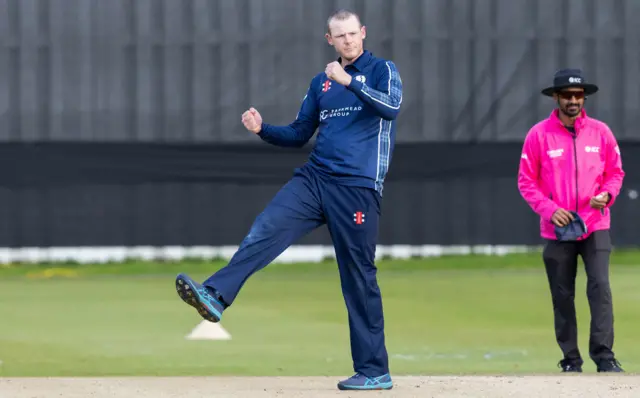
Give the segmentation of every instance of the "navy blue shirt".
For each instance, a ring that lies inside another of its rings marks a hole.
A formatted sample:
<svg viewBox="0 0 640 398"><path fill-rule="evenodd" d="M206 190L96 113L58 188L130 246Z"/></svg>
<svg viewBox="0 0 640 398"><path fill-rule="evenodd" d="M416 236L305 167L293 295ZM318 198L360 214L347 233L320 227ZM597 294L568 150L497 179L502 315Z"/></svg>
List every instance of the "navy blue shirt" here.
<svg viewBox="0 0 640 398"><path fill-rule="evenodd" d="M352 76L352 82L346 87L329 79L324 72L315 76L311 82L295 121L286 126L275 126L263 122L259 136L265 141L274 145L290 147L302 147L309 141L318 128L318 133L315 144L306 166L310 167L337 183L341 184L372 188L382 194L384 180L391 161L395 138L396 117L399 112L402 99L402 81L394 63L374 56L370 51L365 51L353 64L345 66L345 71Z"/></svg>

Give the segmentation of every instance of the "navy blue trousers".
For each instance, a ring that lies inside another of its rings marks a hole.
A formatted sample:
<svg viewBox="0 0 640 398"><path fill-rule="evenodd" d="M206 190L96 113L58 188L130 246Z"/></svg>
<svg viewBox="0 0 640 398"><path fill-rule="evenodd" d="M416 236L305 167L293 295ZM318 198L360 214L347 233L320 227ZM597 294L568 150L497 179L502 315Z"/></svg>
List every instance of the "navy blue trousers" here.
<svg viewBox="0 0 640 398"><path fill-rule="evenodd" d="M297 240L322 225L327 225L335 250L343 294L348 314L350 334L351 352L355 371L370 377L379 376L388 373L388 356L385 344L383 311L381 294L377 281L377 269L374 262L380 211L380 195L373 189L341 185L326 181L306 166L296 171L291 180L283 186L254 222L249 232L228 264L206 280L203 285L216 289L227 304L231 305L245 282L251 275L265 267Z"/></svg>

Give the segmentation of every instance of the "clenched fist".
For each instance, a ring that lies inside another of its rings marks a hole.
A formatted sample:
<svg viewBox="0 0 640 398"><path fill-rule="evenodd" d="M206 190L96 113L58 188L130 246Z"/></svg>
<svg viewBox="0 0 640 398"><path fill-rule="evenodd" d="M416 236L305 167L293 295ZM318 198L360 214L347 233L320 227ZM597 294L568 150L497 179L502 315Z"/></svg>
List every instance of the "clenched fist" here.
<svg viewBox="0 0 640 398"><path fill-rule="evenodd" d="M330 63L326 66L325 73L329 79L333 80L342 85L347 86L351 83L351 77L342 67L339 62L335 61Z"/></svg>
<svg viewBox="0 0 640 398"><path fill-rule="evenodd" d="M242 122L245 127L248 130L256 134L260 132L262 123L262 118L259 112L255 108L251 107L249 110L245 111L242 115Z"/></svg>

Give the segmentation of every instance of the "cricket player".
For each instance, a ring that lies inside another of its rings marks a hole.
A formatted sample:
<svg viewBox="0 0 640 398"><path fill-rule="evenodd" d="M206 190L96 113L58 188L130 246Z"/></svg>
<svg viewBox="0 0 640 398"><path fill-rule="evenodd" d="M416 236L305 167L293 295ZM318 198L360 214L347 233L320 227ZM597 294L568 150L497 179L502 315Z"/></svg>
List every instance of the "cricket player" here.
<svg viewBox="0 0 640 398"><path fill-rule="evenodd" d="M287 147L303 147L319 127L318 136L307 163L295 171L291 180L285 184L256 219L229 263L200 284L184 274L177 275L176 288L183 301L196 308L203 319L218 323L224 310L232 304L246 280L253 274L266 266L299 238L326 223L334 246L349 323L351 351L355 375L338 383L338 388L344 390L375 390L392 388L385 342L383 310L381 294L377 281L377 269L374 264L383 184L391 161L395 138L396 118L400 110L403 90L400 76L393 62L379 58L363 48L366 30L355 13L341 10L328 18L326 38L340 56L312 79L295 120L290 125L278 126L265 123L258 110L251 108L242 115L242 122L248 130L270 144Z"/></svg>
<svg viewBox="0 0 640 398"><path fill-rule="evenodd" d="M564 372L582 372L583 361L578 347L576 315L574 301L578 255L583 259L587 278L587 295L591 313L589 353L599 372L623 372L613 352L614 330L612 296L609 279L609 259L612 248L609 230L611 209L621 189L624 175L619 146L610 128L603 122L588 116L583 108L586 97L599 91L596 85L587 83L580 69L562 69L555 74L553 86L543 89L542 94L553 98L558 105L548 118L539 122L531 128L525 138L519 166L518 183L519 191L528 204L540 217L541 236L546 240L543 257L551 293L554 314L555 336L564 357L558 364Z"/></svg>

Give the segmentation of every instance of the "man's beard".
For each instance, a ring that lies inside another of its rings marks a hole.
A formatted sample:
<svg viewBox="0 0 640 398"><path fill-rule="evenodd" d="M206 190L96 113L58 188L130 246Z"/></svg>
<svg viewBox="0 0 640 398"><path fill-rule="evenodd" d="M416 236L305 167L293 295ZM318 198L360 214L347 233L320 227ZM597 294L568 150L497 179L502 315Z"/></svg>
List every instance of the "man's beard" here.
<svg viewBox="0 0 640 398"><path fill-rule="evenodd" d="M565 107L560 107L561 111L567 116L572 117L578 116L581 110L581 109L580 105L576 104L567 104L567 106ZM570 107L574 106L573 107L573 108Z"/></svg>

